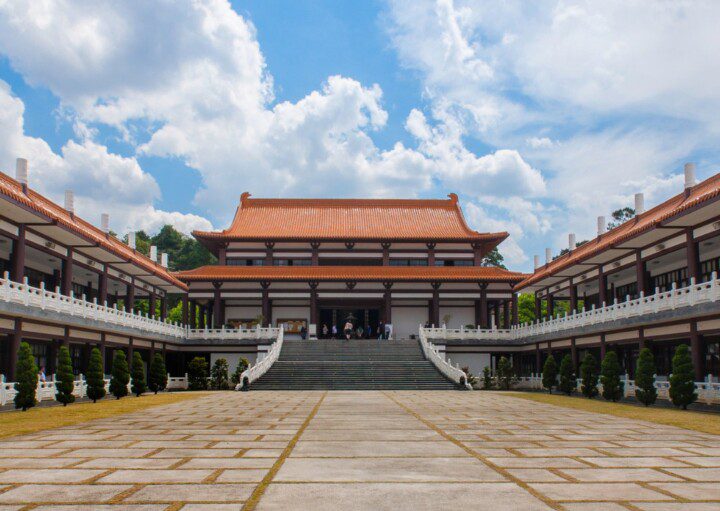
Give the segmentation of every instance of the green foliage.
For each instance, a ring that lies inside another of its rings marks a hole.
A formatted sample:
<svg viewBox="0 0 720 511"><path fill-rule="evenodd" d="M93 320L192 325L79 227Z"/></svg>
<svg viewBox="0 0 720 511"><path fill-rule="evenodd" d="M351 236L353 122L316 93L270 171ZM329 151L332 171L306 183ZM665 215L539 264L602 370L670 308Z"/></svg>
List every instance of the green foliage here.
<svg viewBox="0 0 720 511"><path fill-rule="evenodd" d="M567 395L571 395L574 391L576 387L576 376L575 378L573 363L571 355L565 355L561 361L559 372L560 378L558 388L559 390Z"/></svg>
<svg viewBox="0 0 720 511"><path fill-rule="evenodd" d="M95 403L98 399L102 399L106 395L103 363L101 353L99 349L96 346L91 352L86 378L87 388L86 390L88 398L92 399Z"/></svg>
<svg viewBox="0 0 720 511"><path fill-rule="evenodd" d="M688 405L696 401L698 396L695 391L694 376L694 371L689 348L683 344L677 347L672 360L672 374L670 378L670 386L669 391L670 397L674 405L686 410Z"/></svg>
<svg viewBox="0 0 720 511"><path fill-rule="evenodd" d="M194 357L188 366L188 386L189 390L206 390L208 386L207 376L208 368L208 364L204 357Z"/></svg>
<svg viewBox="0 0 720 511"><path fill-rule="evenodd" d="M470 372L469 366L465 366L460 369L465 373L466 380L469 385L474 388L478 381L477 377Z"/></svg>
<svg viewBox="0 0 720 511"><path fill-rule="evenodd" d="M150 237L143 231L136 231L136 250L148 256L150 245L156 245L159 253L166 252L169 257L169 268L174 271L191 269L206 265L216 264L217 260L207 249L196 240L179 232L172 225L166 225L155 235ZM123 239L127 242L127 236Z"/></svg>
<svg viewBox="0 0 720 511"><path fill-rule="evenodd" d="M493 381L490 368L486 365L483 370L483 389L488 390L492 389L493 387Z"/></svg>
<svg viewBox="0 0 720 511"><path fill-rule="evenodd" d="M180 299L173 307L168 310L167 319L171 322L182 323L182 302ZM188 303L188 307L191 305ZM189 315L188 318L189 320Z"/></svg>
<svg viewBox="0 0 720 511"><path fill-rule="evenodd" d="M558 368L556 362L554 358L551 353L546 360L543 368L542 381L543 387L549 390L550 393L552 393L552 388L557 385Z"/></svg>
<svg viewBox="0 0 720 511"><path fill-rule="evenodd" d="M602 393L603 398L615 402L623 398L624 383L620 379L620 372L621 370L616 351L609 350L601 363L601 375L600 379L603 388Z"/></svg>
<svg viewBox="0 0 720 511"><path fill-rule="evenodd" d="M249 361L245 357L241 357L238 363L238 365L231 377L232 383L236 385L240 383L240 377L243 372L249 367Z"/></svg>
<svg viewBox="0 0 720 511"><path fill-rule="evenodd" d="M214 363L211 370L211 385L214 390L229 390L229 385L228 374L229 368L227 360L223 358L219 358Z"/></svg>
<svg viewBox="0 0 720 511"><path fill-rule="evenodd" d="M537 318L535 314L535 298L533 294L524 293L518 295L518 319L519 323L533 323ZM569 303L569 301L556 301L554 305L554 313L562 315L571 313ZM547 305L545 300L541 300L541 319L547 316ZM583 300L578 300L578 311L583 307Z"/></svg>
<svg viewBox="0 0 720 511"><path fill-rule="evenodd" d="M498 362L497 367L497 375L498 387L503 390L509 390L511 386L515 383L514 371L510 362L509 359L502 355Z"/></svg>
<svg viewBox="0 0 720 511"><path fill-rule="evenodd" d="M61 346L58 355L58 368L56 378L56 400L65 406L75 401L75 396L72 394L74 389L74 376L72 368L72 363L69 348L66 346Z"/></svg>
<svg viewBox="0 0 720 511"><path fill-rule="evenodd" d="M38 382L38 369L35 362L30 345L26 342L21 342L19 347L17 364L16 369L16 382L14 387L17 393L16 393L14 400L16 410L20 408L24 411L36 405L36 393Z"/></svg>
<svg viewBox="0 0 720 511"><path fill-rule="evenodd" d="M582 362L580 370L582 381L581 390L583 395L591 399L599 394L597 387L598 381L597 362L591 353L587 353Z"/></svg>
<svg viewBox="0 0 720 511"><path fill-rule="evenodd" d="M611 215L612 219L607 226L609 230L614 228L633 218L635 215L635 210L629 207L625 207L614 211Z"/></svg>
<svg viewBox="0 0 720 511"><path fill-rule="evenodd" d="M646 406L653 404L657 398L657 390L654 385L655 379L656 368L653 355L651 350L647 348L643 348L639 354L636 367L635 380L635 395L638 401L642 403Z"/></svg>
<svg viewBox="0 0 720 511"><path fill-rule="evenodd" d="M507 269L503 262L505 258L500 254L499 249L496 247L484 256L481 262L482 266L493 266L504 269Z"/></svg>
<svg viewBox="0 0 720 511"><path fill-rule="evenodd" d="M116 350L113 357L112 374L110 384L110 393L118 399L129 394L127 386L130 379L129 369L125 353L123 350Z"/></svg>
<svg viewBox="0 0 720 511"><path fill-rule="evenodd" d="M138 397L147 390L145 378L145 370L142 358L139 352L135 351L133 355L132 366L132 380L131 389L134 394Z"/></svg>
<svg viewBox="0 0 720 511"><path fill-rule="evenodd" d="M164 390L167 386L167 373L164 359L160 353L156 353L153 358L150 368L149 383L149 389L156 394L159 391Z"/></svg>

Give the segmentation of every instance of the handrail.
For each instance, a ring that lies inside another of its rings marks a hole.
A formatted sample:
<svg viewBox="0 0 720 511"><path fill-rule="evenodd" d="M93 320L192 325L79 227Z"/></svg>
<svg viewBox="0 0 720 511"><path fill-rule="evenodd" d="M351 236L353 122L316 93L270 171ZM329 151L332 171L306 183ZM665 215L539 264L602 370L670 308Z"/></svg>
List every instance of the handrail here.
<svg viewBox="0 0 720 511"><path fill-rule="evenodd" d="M275 327L258 327L250 329L230 328L211 329L207 328L203 329L187 329L186 339L268 339L277 338L280 329Z"/></svg>
<svg viewBox="0 0 720 511"><path fill-rule="evenodd" d="M254 365L245 370L240 376L240 383L236 386L235 390L249 390L250 385L266 373L279 357L282 347L284 338L283 327L281 326L277 329L277 339L271 346L265 357Z"/></svg>
<svg viewBox="0 0 720 511"><path fill-rule="evenodd" d="M420 334L419 336L422 349L426 359L432 362L439 371L448 378L457 384L469 390L472 390L472 386L468 383L466 374L459 367L453 366L450 362L445 360L437 351L433 345L427 341L423 327L420 325Z"/></svg>
<svg viewBox="0 0 720 511"><path fill-rule="evenodd" d="M444 326L429 328L421 327L421 331L430 339L458 339L495 340L499 341L518 340L533 336L558 332L575 328L580 328L605 322L614 321L701 304L720 301L720 281L714 271L710 281L697 284L692 277L690 285L680 288L674 283L669 291L661 292L658 288L653 295L646 296L641 292L639 298L618 302L598 308L593 308L559 316L547 321L544 320L529 324L517 325L510 329L466 329L462 327L458 329L449 329Z"/></svg>

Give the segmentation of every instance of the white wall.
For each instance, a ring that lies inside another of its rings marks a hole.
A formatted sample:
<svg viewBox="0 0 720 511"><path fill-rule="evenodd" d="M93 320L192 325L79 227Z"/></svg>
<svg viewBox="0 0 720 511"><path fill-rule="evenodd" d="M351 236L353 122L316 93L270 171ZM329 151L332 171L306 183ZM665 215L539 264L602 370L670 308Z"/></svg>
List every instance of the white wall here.
<svg viewBox="0 0 720 511"><path fill-rule="evenodd" d="M475 319L475 311L474 307L450 306L441 306L439 313L440 322L442 323L445 315L450 315L451 317L447 325L447 328L459 328L466 325L474 325Z"/></svg>
<svg viewBox="0 0 720 511"><path fill-rule="evenodd" d="M491 358L490 354L472 353L464 353L460 352L456 353L446 351L445 358L451 360L453 365L458 365L461 367L469 367L470 372L479 378L482 377L483 370L486 366L490 367L491 362Z"/></svg>
<svg viewBox="0 0 720 511"><path fill-rule="evenodd" d="M419 325L425 323L428 318L428 309L426 305L421 307L393 307L391 311L392 315L393 335L395 339L409 338L410 335L418 335Z"/></svg>
<svg viewBox="0 0 720 511"><path fill-rule="evenodd" d="M259 316L262 312L262 306L227 306L225 310L225 315L226 321L233 319L254 319Z"/></svg>

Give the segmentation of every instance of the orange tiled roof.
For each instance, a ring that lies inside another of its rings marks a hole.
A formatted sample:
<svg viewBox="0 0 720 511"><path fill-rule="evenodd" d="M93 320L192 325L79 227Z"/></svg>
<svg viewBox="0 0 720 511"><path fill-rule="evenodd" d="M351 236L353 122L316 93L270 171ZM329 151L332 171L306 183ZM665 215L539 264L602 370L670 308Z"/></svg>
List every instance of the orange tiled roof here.
<svg viewBox="0 0 720 511"><path fill-rule="evenodd" d="M270 266L204 266L199 268L175 273L178 278L186 282L197 281L258 281L262 280L299 281L433 281L480 281L519 282L528 275L495 267L469 266L444 267L436 266Z"/></svg>
<svg viewBox="0 0 720 511"><path fill-rule="evenodd" d="M22 190L22 185L17 181L4 173L0 172L0 194L41 214L60 225L93 242L101 247L126 261L132 262L152 274L186 291L187 287L166 269L146 256L136 251L112 236L108 236L100 229L75 215L71 216L65 209L38 193L28 188L26 194Z"/></svg>
<svg viewBox="0 0 720 511"><path fill-rule="evenodd" d="M507 232L493 233L478 233L467 226L458 203L457 196L453 194L446 200L355 199L252 199L247 191L241 195L241 203L229 228L219 232L192 232L198 239L210 241L215 240L247 240L251 239L268 240L279 239L300 240L385 240L486 241L494 246L508 236Z"/></svg>
<svg viewBox="0 0 720 511"><path fill-rule="evenodd" d="M681 193L611 230L599 237L591 240L572 251L557 258L545 266L541 267L518 285L518 289L522 289L572 265L594 256L627 240L652 229L660 225L665 221L690 209L720 196L720 174L716 174L693 187L688 195Z"/></svg>

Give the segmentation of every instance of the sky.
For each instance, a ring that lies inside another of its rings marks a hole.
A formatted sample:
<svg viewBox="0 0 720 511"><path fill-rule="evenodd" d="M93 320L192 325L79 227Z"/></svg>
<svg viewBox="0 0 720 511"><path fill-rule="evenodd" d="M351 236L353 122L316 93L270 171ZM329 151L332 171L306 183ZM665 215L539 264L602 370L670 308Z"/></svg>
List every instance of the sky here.
<svg viewBox="0 0 720 511"><path fill-rule="evenodd" d="M110 213L111 228L121 234L136 228L152 233L168 222L184 232L227 228L244 190L256 197L360 197L443 198L457 192L470 227L480 231L507 231L512 236L499 247L510 269L531 271L533 255L565 248L570 231L580 240L595 236L596 217L633 204L633 194L643 191L647 208L682 190L682 164L696 161L699 180L718 173L720 121L720 1L583 0L314 0L125 0L0 0L0 170L13 176L16 157L29 159L31 186L61 203L66 189L74 190L77 214L99 224L101 213Z"/></svg>

